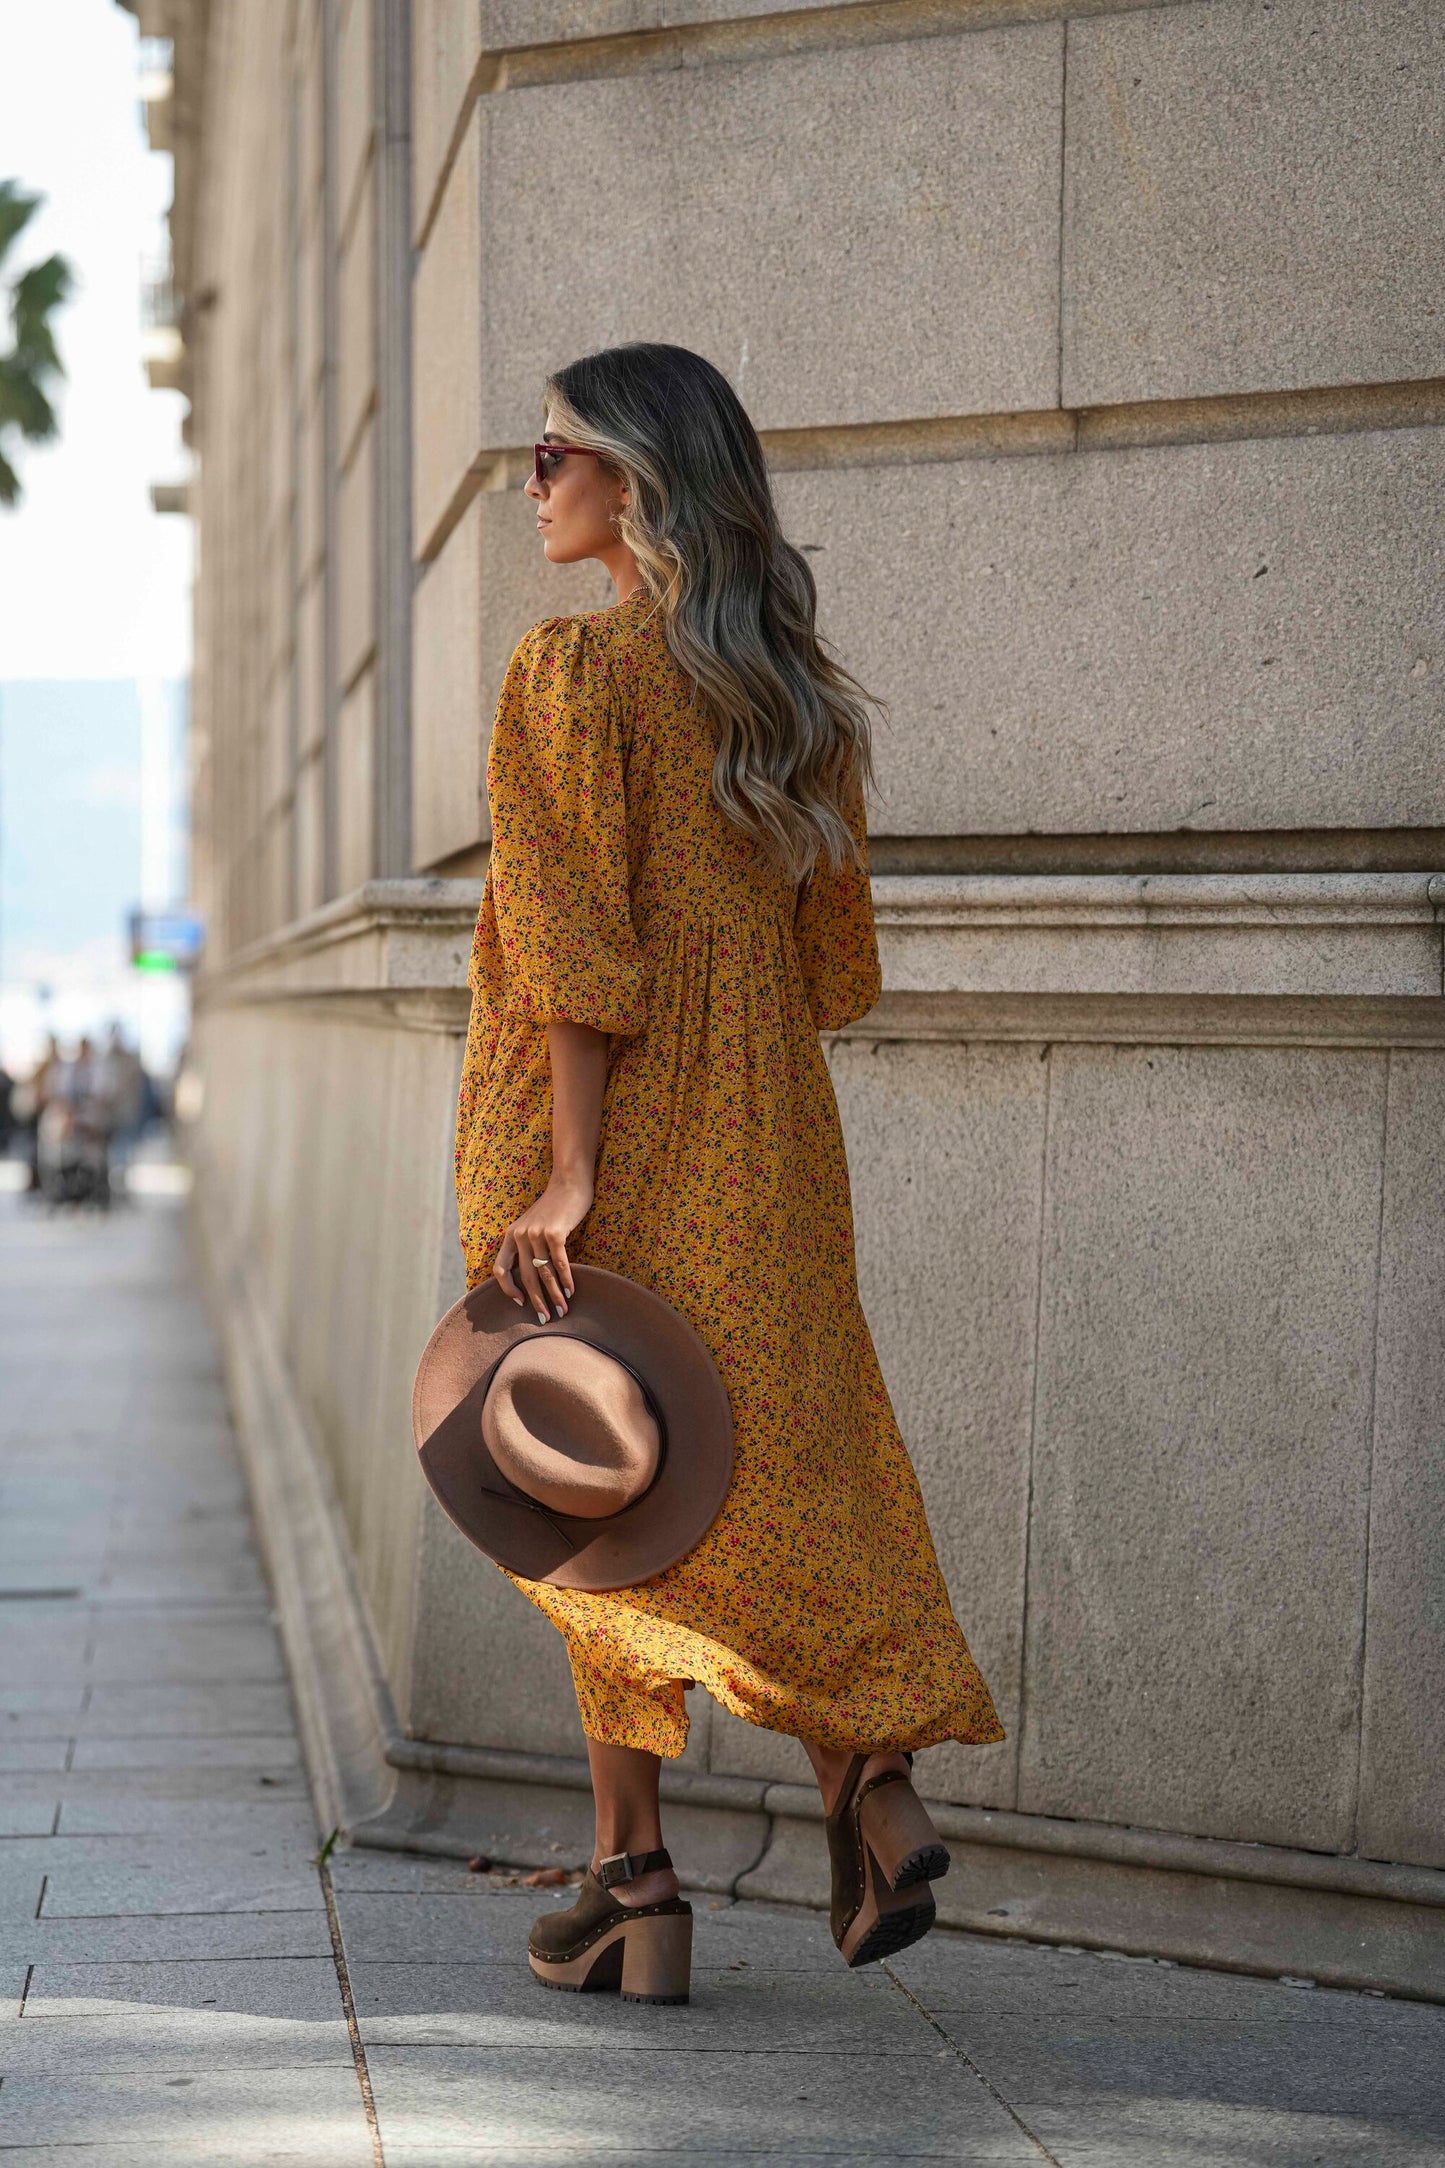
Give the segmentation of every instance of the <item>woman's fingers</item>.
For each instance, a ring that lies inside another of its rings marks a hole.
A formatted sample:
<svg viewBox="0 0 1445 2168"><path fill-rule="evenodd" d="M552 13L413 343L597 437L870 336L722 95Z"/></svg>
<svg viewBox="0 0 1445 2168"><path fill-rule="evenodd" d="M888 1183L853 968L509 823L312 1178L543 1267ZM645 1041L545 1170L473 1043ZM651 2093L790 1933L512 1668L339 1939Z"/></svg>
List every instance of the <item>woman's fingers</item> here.
<svg viewBox="0 0 1445 2168"><path fill-rule="evenodd" d="M573 1294L571 1267L567 1256L565 1236L553 1229L539 1240L535 1253L539 1258L545 1255L549 1263L539 1268L543 1282L559 1315L567 1315L568 1298Z"/></svg>
<svg viewBox="0 0 1445 2168"><path fill-rule="evenodd" d="M508 1229L500 1246L491 1274L507 1296L520 1306L524 1304L524 1297L517 1287L512 1275L512 1270L517 1254L516 1240L512 1230Z"/></svg>
<svg viewBox="0 0 1445 2168"><path fill-rule="evenodd" d="M518 1221L512 1230L516 1247L516 1271L539 1322L546 1323L550 1317L550 1299L543 1288L536 1261L545 1254L538 1244L538 1240L527 1227L525 1221Z"/></svg>
<svg viewBox="0 0 1445 2168"><path fill-rule="evenodd" d="M509 1297L519 1304L529 1303L540 1322L548 1322L553 1314L564 1316L576 1288L567 1249L568 1229L530 1225L530 1215L525 1215L509 1227L500 1246L491 1276Z"/></svg>

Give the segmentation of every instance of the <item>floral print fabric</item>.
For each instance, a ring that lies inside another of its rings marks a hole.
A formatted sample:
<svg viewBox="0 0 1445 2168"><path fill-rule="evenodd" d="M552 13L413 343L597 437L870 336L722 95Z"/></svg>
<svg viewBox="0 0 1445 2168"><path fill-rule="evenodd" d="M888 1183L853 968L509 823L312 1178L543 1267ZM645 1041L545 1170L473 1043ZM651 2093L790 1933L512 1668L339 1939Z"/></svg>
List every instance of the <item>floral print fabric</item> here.
<svg viewBox="0 0 1445 2168"><path fill-rule="evenodd" d="M1001 1739L993 1704L949 1607L917 1484L890 1407L857 1294L848 1174L836 1105L817 1034L864 1014L880 988L867 871L819 869L799 894L723 816L711 795L712 736L644 595L604 612L540 624L517 647L499 702L487 765L494 847L472 955L473 1006L459 1106L456 1177L469 1285L486 1277L506 1226L547 1184L552 1100L545 1023L570 1018L613 1035L593 1207L570 1253L653 1287L682 1312L709 1348L729 1389L735 1424L735 1473L721 1516L691 1554L646 1584L601 1595L517 1582L566 1637L584 1730L592 1739L677 1755L687 1739L684 1684L695 1680L743 1719L839 1749ZM861 797L851 816L863 843Z"/></svg>

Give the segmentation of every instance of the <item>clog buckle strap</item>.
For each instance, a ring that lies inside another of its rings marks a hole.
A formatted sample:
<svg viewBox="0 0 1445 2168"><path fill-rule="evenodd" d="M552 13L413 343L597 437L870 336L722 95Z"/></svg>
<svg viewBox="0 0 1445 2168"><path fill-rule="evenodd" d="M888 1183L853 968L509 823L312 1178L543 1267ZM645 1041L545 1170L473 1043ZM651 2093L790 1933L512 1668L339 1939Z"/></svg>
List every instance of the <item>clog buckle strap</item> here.
<svg viewBox="0 0 1445 2168"><path fill-rule="evenodd" d="M647 1873L671 1868L672 1861L666 1848L659 1848L643 1854L622 1853L604 1858L599 1865L596 1878L604 1889L630 1882Z"/></svg>

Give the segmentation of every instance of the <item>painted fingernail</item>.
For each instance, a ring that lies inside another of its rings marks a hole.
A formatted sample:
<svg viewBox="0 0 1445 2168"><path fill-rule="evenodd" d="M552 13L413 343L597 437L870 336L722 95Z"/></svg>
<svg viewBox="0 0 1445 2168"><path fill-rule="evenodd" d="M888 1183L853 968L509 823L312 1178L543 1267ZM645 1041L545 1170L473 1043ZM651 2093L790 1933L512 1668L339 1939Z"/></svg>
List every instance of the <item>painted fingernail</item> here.
<svg viewBox="0 0 1445 2168"><path fill-rule="evenodd" d="M565 1306L558 1304L555 1311L556 1317L560 1319L565 1315Z"/></svg>

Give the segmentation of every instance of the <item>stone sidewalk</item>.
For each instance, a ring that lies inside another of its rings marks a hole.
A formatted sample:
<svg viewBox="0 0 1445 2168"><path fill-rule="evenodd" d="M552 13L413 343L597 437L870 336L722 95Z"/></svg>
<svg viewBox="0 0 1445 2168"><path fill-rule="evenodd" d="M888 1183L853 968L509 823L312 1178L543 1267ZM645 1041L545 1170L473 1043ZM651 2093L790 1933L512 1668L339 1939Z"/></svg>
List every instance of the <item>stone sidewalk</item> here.
<svg viewBox="0 0 1445 2168"><path fill-rule="evenodd" d="M39 1217L5 1196L0 1231L0 2168L192 2167L461 2168L463 2163L624 2163L719 2168L750 2156L790 2163L1052 2163L1067 2168L1445 2168L1445 2009L981 1938L937 1936L888 1967L846 1974L818 1917L698 1898L698 1966L692 2007L659 2010L542 1992L524 1969L525 1922L556 1895L406 1856L339 1852L321 1870L274 1628L253 1550L211 1344L196 1303L175 1201L148 1200L108 1221Z"/></svg>

